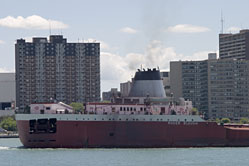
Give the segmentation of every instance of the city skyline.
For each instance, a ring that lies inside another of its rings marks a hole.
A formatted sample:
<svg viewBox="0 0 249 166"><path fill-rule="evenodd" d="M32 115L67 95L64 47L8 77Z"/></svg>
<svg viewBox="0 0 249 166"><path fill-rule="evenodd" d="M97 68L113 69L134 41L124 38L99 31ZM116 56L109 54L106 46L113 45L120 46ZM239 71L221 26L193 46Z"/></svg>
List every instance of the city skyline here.
<svg viewBox="0 0 249 166"><path fill-rule="evenodd" d="M200 2L195 0L185 1L143 1L139 0L135 1L118 2L111 0L103 2L95 1L75 1L71 2L49 1L47 0L34 2L29 0L22 2L11 0L7 2L3 2L0 14L0 31L1 35L0 40L0 72L15 72L14 49L14 44L16 39L23 38L29 41L32 37L39 36L47 37L51 34L63 34L71 42L83 41L84 40L91 41L96 40L101 42L101 91L106 91L113 87L119 87L119 83L129 81L136 69L142 67L155 67L159 66L162 71L169 70L169 62L175 60L200 60L207 59L207 53L212 52L218 52L218 35L221 30L221 11L223 12L224 24L224 32L238 33L240 29L245 29L249 28L249 24L243 20L248 20L249 15L247 9L249 2L238 3L231 1L212 1ZM56 6L56 13L54 9Z"/></svg>

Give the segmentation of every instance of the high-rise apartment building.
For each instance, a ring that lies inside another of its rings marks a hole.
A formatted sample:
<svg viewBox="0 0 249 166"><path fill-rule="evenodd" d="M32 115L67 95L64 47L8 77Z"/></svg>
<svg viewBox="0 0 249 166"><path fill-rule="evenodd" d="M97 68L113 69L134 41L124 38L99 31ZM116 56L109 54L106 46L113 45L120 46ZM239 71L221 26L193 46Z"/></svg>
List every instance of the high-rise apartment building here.
<svg viewBox="0 0 249 166"><path fill-rule="evenodd" d="M242 117L248 117L249 113L248 111L249 109L249 61L243 60L225 59L227 60L217 60L209 61L208 69L209 75L209 86L208 90L209 104L209 117L218 118L227 117L231 119L238 120Z"/></svg>
<svg viewBox="0 0 249 166"><path fill-rule="evenodd" d="M219 58L222 59L244 59L249 60L249 30L245 29L247 30L242 30L238 33L234 34L229 33L225 34L219 34Z"/></svg>
<svg viewBox="0 0 249 166"><path fill-rule="evenodd" d="M51 35L48 41L45 37L33 38L33 42L27 42L23 39L18 39L15 45L16 71L16 104L19 109L23 109L32 103L37 102L49 102L55 99L69 104L72 102L85 102L100 101L100 43L68 43L66 38L61 35Z"/></svg>
<svg viewBox="0 0 249 166"><path fill-rule="evenodd" d="M170 65L171 77L170 81L171 87L171 91L175 98L182 97L193 102L193 106L197 108L207 118L211 118L211 119L227 117L234 120L238 120L242 117L248 117L249 103L249 61L245 60L225 59L207 59L209 60L197 61L179 61L171 62Z"/></svg>
<svg viewBox="0 0 249 166"><path fill-rule="evenodd" d="M184 99L192 101L194 107L198 109L200 112L206 116L208 115L208 65L207 61L172 61L174 62L170 62L170 82L171 88L170 90L173 95L174 98L178 98L183 97Z"/></svg>

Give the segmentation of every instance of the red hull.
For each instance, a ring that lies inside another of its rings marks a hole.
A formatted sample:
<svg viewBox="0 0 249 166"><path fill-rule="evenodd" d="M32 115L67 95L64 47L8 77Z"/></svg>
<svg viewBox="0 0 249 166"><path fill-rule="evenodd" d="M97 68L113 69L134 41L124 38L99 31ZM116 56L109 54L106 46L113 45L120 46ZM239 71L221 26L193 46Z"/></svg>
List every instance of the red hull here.
<svg viewBox="0 0 249 166"><path fill-rule="evenodd" d="M29 121L19 120L17 122L20 140L25 147L38 148L61 148L108 147L112 148L115 147L130 148L137 147L135 148L176 147L211 147L234 146L249 146L249 130L245 129L241 130L228 128L224 127L212 122L200 122L197 124L185 124L182 122L179 124L168 124L168 122L126 122L104 121L57 121L57 132L53 134L44 133L34 134L29 134Z"/></svg>

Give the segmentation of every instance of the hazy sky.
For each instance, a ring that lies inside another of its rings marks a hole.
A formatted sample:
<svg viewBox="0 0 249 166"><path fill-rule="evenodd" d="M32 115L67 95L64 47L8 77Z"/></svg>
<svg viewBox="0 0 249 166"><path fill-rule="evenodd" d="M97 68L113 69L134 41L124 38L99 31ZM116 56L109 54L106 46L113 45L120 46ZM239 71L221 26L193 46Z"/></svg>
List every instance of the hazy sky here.
<svg viewBox="0 0 249 166"><path fill-rule="evenodd" d="M49 23L50 21L52 34L63 34L65 38L72 42L80 40L96 40L101 42L101 85L102 91L108 90L112 87L119 87L119 83L127 81L133 76L136 69L142 67L155 67L159 66L162 71L169 70L169 61L178 60L197 60L206 59L208 52L218 52L218 35L221 30L221 10L224 18L224 32L230 32L235 33L242 29L249 28L249 12L248 8L249 4L249 0L122 0L59 0L1 0L0 21L0 72L7 72L15 70L15 61L14 48L15 40L19 38L24 38L29 40L34 36L49 36Z"/></svg>

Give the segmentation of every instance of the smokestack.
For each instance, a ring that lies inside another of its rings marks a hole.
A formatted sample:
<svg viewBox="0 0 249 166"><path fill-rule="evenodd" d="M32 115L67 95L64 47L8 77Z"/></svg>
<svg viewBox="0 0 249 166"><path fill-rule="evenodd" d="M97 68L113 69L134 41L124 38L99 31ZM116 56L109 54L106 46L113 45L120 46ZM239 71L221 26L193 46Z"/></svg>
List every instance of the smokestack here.
<svg viewBox="0 0 249 166"><path fill-rule="evenodd" d="M166 97L165 92L163 87L163 83L160 75L160 71L155 68L154 69L150 69L142 71L137 71L134 78L131 89L129 95L129 97L161 97L165 98Z"/></svg>

